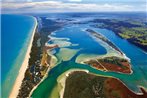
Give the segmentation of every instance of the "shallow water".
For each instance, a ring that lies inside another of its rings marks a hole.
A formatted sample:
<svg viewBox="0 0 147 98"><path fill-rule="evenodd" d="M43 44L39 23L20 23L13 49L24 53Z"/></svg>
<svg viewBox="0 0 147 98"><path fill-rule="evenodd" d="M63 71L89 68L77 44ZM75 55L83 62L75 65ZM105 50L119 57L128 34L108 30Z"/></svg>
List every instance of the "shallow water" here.
<svg viewBox="0 0 147 98"><path fill-rule="evenodd" d="M35 21L33 17L20 15L10 15L6 14L8 15L2 15L2 35L2 59L1 68L2 73L1 77L2 89L2 98L6 98L8 97L10 92L12 88L19 71L20 68L25 56L27 49L28 46L32 35L32 31L33 31L35 25Z"/></svg>
<svg viewBox="0 0 147 98"><path fill-rule="evenodd" d="M113 76L120 79L121 80L131 89L134 91L139 92L137 86L139 85L143 86L147 88L147 79L144 77L147 77L145 70L147 70L147 67L144 65L147 65L147 55L137 47L129 43L125 40L120 38L113 33L112 31L103 29L98 29L91 27L87 24L80 24L76 25L69 25L58 31L54 32L51 36L59 38L65 38L65 37L70 39L69 42L71 42L73 44L78 44L78 46L68 46L65 48L76 49L80 49L80 51L74 54L74 57L67 61L62 61L55 67L49 71L48 76L37 88L33 93L32 96L33 97L35 98L37 95L37 98L47 98L51 95L52 91L55 87L57 84L57 80L58 76L59 76L66 71L73 68L83 69L87 69L88 70L92 73L97 74L109 76ZM82 31L86 28L90 28L95 30L99 32L109 39L111 41L117 46L131 59L133 74L130 75L113 72L105 72L94 69L88 66L83 64L79 64L75 62L76 57L80 55L81 54L86 54L86 56L94 54L95 55L103 55L107 53L108 51L95 40L89 36L86 32ZM63 56L65 56L58 51L56 51L56 54Z"/></svg>

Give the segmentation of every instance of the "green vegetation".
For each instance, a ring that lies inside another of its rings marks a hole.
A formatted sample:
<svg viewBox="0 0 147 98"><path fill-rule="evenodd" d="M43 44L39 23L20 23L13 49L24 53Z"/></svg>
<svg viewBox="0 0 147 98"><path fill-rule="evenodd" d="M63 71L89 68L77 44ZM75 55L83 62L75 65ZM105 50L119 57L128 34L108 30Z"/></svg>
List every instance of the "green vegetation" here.
<svg viewBox="0 0 147 98"><path fill-rule="evenodd" d="M115 57L116 56L111 56L113 57L106 57L101 59L97 59L101 62L103 62L117 65L121 67L123 67L122 61L123 62L128 62L127 59Z"/></svg>
<svg viewBox="0 0 147 98"><path fill-rule="evenodd" d="M40 64L42 56L41 53L42 55L42 49L41 45L39 48L37 45L37 41L40 37L40 34L36 31L38 30L36 30L33 41L33 45L32 46L30 55L29 64L27 69L25 73L25 76L22 82L21 87L19 91L19 93L17 97L18 98L25 98L29 96L29 94L35 85L36 85L40 82L44 75L45 74L42 74L43 71L45 73L47 71L47 67L41 66L40 68Z"/></svg>
<svg viewBox="0 0 147 98"><path fill-rule="evenodd" d="M133 38L136 39L136 43L142 44L143 45L147 45L147 28L143 27L136 27L132 28L123 28L119 29L124 33L119 33L119 34L122 38L129 39Z"/></svg>
<svg viewBox="0 0 147 98"><path fill-rule="evenodd" d="M104 87L104 82L106 79L106 78L93 75L88 74L85 72L76 71L76 72L70 74L68 78L66 80L66 84L64 94L64 98L106 98L104 94L103 85Z"/></svg>
<svg viewBox="0 0 147 98"><path fill-rule="evenodd" d="M103 76L95 75L88 73L80 71L77 71L70 73L66 80L66 82L64 94L63 98L146 98L146 92L143 94L138 95L129 90L120 80L116 79L117 78ZM143 89L142 91L144 91Z"/></svg>
<svg viewBox="0 0 147 98"><path fill-rule="evenodd" d="M141 48L146 51L147 51L147 25L145 23L137 21L129 20L124 20L108 19L96 19L92 21L99 24L94 25L92 26L100 28L104 28L114 31L116 35L120 36L122 38L126 39L130 42Z"/></svg>
<svg viewBox="0 0 147 98"><path fill-rule="evenodd" d="M48 35L52 32L60 28L61 27L59 23L58 22L58 26L57 24L53 22L52 23L53 26L53 23L56 25L51 27L47 25L48 23L43 25L43 26L39 31L37 26L37 28L34 36L34 37L31 50L29 62L29 65L25 65L28 66L28 67L25 73L25 76L22 82L17 98L27 98L34 87L35 86L39 83L46 73L48 68L50 67L46 64L50 65L50 62L51 58L49 54L48 56L45 50L44 51L44 46L47 41L49 40ZM47 19L43 17L42 19L41 17L41 19L46 22L44 23L49 22L43 19ZM38 47L38 40L40 40L40 44Z"/></svg>
<svg viewBox="0 0 147 98"><path fill-rule="evenodd" d="M130 66L131 66L128 60L124 58L122 58L115 56L109 56L111 57L106 57L94 59L88 60L90 61L87 61L83 62L93 67L94 68L98 69L96 70L111 71L118 72L127 74L131 73L131 69Z"/></svg>

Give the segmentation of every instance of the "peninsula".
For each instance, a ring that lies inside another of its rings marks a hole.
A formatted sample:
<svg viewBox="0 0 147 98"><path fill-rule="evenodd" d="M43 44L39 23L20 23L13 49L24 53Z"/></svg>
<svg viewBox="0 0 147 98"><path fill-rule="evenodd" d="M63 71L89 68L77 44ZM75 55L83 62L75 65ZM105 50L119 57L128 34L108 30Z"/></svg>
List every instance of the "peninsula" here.
<svg viewBox="0 0 147 98"><path fill-rule="evenodd" d="M71 72L67 78L65 84L66 82L63 98L145 98L147 97L147 93L142 87L141 89L142 93L138 94L137 94L133 92L129 89L127 88L125 84L120 81L119 79L112 77L105 76L93 75L93 74L81 71L73 71L75 72Z"/></svg>
<svg viewBox="0 0 147 98"><path fill-rule="evenodd" d="M20 70L20 72L14 86L10 95L9 98L15 97L20 98L29 97L31 92L35 89L38 84L45 79L47 73L51 68L54 65L56 65L52 63L54 62L54 58L53 58L49 51L53 49L54 48L58 48L58 46L56 45L51 45L53 44L46 46L46 44L44 43L48 42L49 39L48 36L50 33L51 32L56 30L60 28L61 26L61 24L56 25L58 23L54 22L53 22L56 26L51 28L49 25L47 28L47 24L43 25L43 26L39 31L40 26L39 25L42 24L39 20L38 18L36 21L36 26L35 26L33 34L28 51L26 55L26 57L22 66ZM43 22L45 23L49 21L50 20L43 20L46 18L42 17ZM35 19L38 17L34 17ZM37 24L38 21L38 25ZM52 24L51 26L53 26Z"/></svg>

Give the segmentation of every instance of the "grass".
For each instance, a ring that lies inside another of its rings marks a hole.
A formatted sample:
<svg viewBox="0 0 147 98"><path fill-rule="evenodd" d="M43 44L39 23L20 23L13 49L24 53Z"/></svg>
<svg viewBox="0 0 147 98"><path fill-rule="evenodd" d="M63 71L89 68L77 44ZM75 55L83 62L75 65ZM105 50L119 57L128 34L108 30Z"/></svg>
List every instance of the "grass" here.
<svg viewBox="0 0 147 98"><path fill-rule="evenodd" d="M119 34L122 38L129 39L133 38L136 39L137 43L144 45L147 45L147 36L146 38L147 34L147 28L143 27L136 27L132 28L123 28L119 29L124 33L119 33Z"/></svg>
<svg viewBox="0 0 147 98"><path fill-rule="evenodd" d="M94 27L103 28L109 29L113 31L118 35L123 38L129 40L127 41L131 42L136 45L140 47L140 48L147 49L144 47L147 47L147 25L145 23L135 20L137 21L133 20L125 20L109 19L97 19L92 22L95 22L101 24L99 25L94 25Z"/></svg>

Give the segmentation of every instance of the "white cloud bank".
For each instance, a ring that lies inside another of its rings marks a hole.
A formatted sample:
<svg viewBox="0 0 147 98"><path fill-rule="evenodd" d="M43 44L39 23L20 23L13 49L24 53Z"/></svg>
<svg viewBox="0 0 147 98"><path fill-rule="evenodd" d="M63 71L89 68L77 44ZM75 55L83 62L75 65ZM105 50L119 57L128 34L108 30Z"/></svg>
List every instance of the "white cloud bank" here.
<svg viewBox="0 0 147 98"><path fill-rule="evenodd" d="M74 0L72 1L77 1L77 3L76 2L72 3L66 3L59 1L52 1L36 2L25 2L21 3L17 2L3 2L2 5L2 12L5 13L46 13L63 12L97 12L114 11L141 11L145 10L146 6L144 5L139 6L136 8L137 7L132 5L116 4L88 4L78 3L78 1L81 1L79 0Z"/></svg>
<svg viewBox="0 0 147 98"><path fill-rule="evenodd" d="M71 2L81 2L83 0L68 0Z"/></svg>

